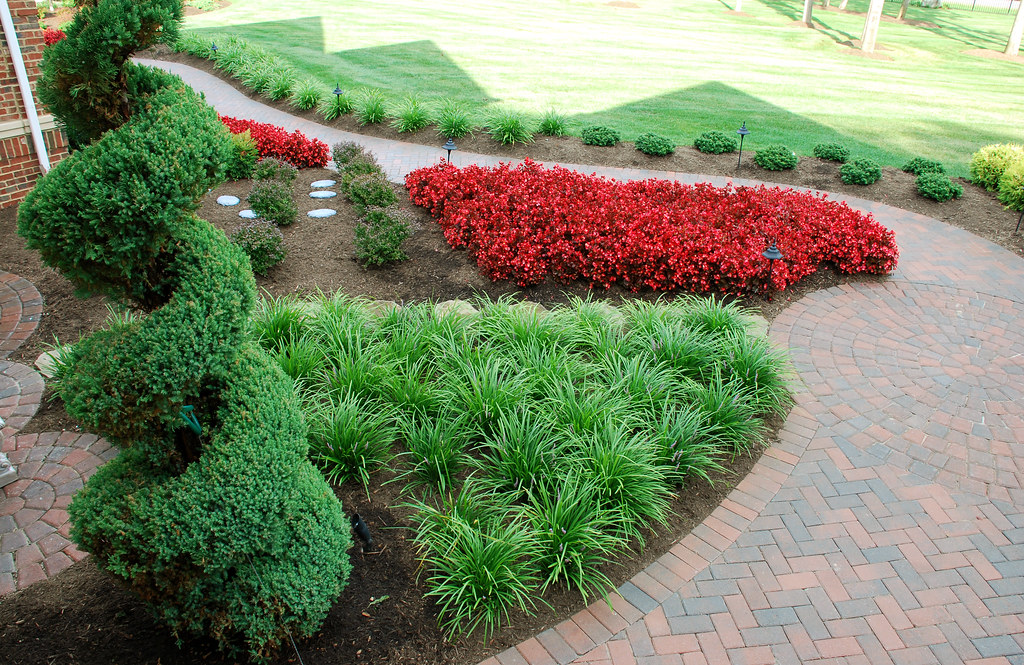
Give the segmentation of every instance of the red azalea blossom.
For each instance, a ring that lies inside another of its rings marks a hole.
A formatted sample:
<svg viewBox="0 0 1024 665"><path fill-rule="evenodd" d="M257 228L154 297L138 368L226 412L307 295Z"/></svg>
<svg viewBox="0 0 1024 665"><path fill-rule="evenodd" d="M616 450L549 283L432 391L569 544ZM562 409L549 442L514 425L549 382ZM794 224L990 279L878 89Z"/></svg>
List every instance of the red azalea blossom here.
<svg viewBox="0 0 1024 665"><path fill-rule="evenodd" d="M632 289L679 290L743 295L767 289L769 262L761 254L774 241L785 258L775 262L770 286L780 290L815 272L820 264L831 263L843 273L889 273L897 266L898 250L893 232L844 203L828 200L826 195L771 187L715 187L709 184L686 185L655 179L627 182L580 174L560 167L545 168L527 159L519 166L457 168L445 162L411 172L405 180L413 202L428 209L438 222L452 248L466 248L488 278L513 280L520 286L539 284L549 277L563 281L583 280L607 288L617 283Z"/></svg>
<svg viewBox="0 0 1024 665"><path fill-rule="evenodd" d="M287 162L298 168L315 167L325 168L329 159L329 152L327 144L317 139L307 139L301 131L289 133L282 128L277 126L245 119L240 119L224 116L218 116L231 132L237 134L248 130L256 143L258 156L277 158Z"/></svg>
<svg viewBox="0 0 1024 665"><path fill-rule="evenodd" d="M47 46L54 44L66 38L66 34L61 30L47 27L43 32L44 44Z"/></svg>

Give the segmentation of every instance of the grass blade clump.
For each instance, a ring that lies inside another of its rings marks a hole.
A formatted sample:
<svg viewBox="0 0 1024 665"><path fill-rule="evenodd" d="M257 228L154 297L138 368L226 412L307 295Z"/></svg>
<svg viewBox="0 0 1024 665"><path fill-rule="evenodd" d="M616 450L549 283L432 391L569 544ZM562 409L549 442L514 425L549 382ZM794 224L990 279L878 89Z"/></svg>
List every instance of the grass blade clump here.
<svg viewBox="0 0 1024 665"><path fill-rule="evenodd" d="M414 96L409 96L398 105L394 112L394 118L390 125L400 133L416 132L431 124L431 113L427 105Z"/></svg>
<svg viewBox="0 0 1024 665"><path fill-rule="evenodd" d="M386 118L385 96L383 92L377 89L369 89L363 91L359 98L355 101L354 108L355 115L360 125L377 124L383 122Z"/></svg>
<svg viewBox="0 0 1024 665"><path fill-rule="evenodd" d="M312 406L307 413L311 457L320 466L329 482L338 484L353 480L368 488L371 473L387 465L394 456L391 451L392 445L397 437L398 431L394 425L391 410L382 404L345 393L325 404Z"/></svg>
<svg viewBox="0 0 1024 665"><path fill-rule="evenodd" d="M557 137L569 134L569 120L568 116L553 109L550 109L542 115L538 128L538 133L547 136L552 136Z"/></svg>
<svg viewBox="0 0 1024 665"><path fill-rule="evenodd" d="M320 83L311 79L303 79L295 84L290 96L290 101L291 105L301 110L308 110L316 108L322 101L324 93Z"/></svg>
<svg viewBox="0 0 1024 665"><path fill-rule="evenodd" d="M471 134L473 127L471 117L465 107L454 100L447 99L442 101L437 117L436 123L438 134L443 137L456 139Z"/></svg>
<svg viewBox="0 0 1024 665"><path fill-rule="evenodd" d="M335 120L343 115L350 113L353 109L353 103L351 98L345 91L340 94L332 94L324 98L319 104L318 111L325 120L330 121Z"/></svg>
<svg viewBox="0 0 1024 665"><path fill-rule="evenodd" d="M431 491L443 494L453 492L456 487L456 476L469 463L470 458L466 451L470 433L467 426L467 419L464 414L444 413L435 418L417 414L403 419L401 425L407 451L404 455L410 466L398 479L408 479L405 491L424 485Z"/></svg>
<svg viewBox="0 0 1024 665"><path fill-rule="evenodd" d="M493 113L488 122L488 130L493 139L503 145L513 145L519 143L529 143L533 141L533 132L525 115L517 111L509 109L503 109Z"/></svg>

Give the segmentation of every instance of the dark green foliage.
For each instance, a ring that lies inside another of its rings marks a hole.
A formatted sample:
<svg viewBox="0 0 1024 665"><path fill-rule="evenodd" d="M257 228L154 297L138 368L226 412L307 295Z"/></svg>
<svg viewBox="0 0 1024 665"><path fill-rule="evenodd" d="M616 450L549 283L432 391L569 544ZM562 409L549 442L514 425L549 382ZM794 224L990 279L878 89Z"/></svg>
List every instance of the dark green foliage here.
<svg viewBox="0 0 1024 665"><path fill-rule="evenodd" d="M613 129L603 126L588 126L582 130L580 136L583 144L608 147L613 146L620 140L620 135Z"/></svg>
<svg viewBox="0 0 1024 665"><path fill-rule="evenodd" d="M298 216L298 208L292 196L291 187L278 180L255 180L247 199L250 207L258 216L277 225L286 226L295 222Z"/></svg>
<svg viewBox="0 0 1024 665"><path fill-rule="evenodd" d="M712 130L703 133L694 140L694 146L701 152L709 154L721 154L735 151L738 146L736 139L720 131Z"/></svg>
<svg viewBox="0 0 1024 665"><path fill-rule="evenodd" d="M813 155L821 159L843 163L849 158L850 152L848 148L838 143L821 143L814 146L813 151Z"/></svg>
<svg viewBox="0 0 1024 665"><path fill-rule="evenodd" d="M524 115L517 111L509 109L501 109L494 113L488 121L488 130L493 139L504 145L513 145L517 143L528 143L533 141L533 134L528 121Z"/></svg>
<svg viewBox="0 0 1024 665"><path fill-rule="evenodd" d="M231 156L227 164L226 175L228 179L233 180L243 179L252 177L259 156L255 142L252 138L249 129L237 134L231 134Z"/></svg>
<svg viewBox="0 0 1024 665"><path fill-rule="evenodd" d="M553 109L550 109L545 112L540 121L538 128L538 133L548 136L565 136L568 132L569 120L567 116Z"/></svg>
<svg viewBox="0 0 1024 665"><path fill-rule="evenodd" d="M249 258L253 273L260 275L266 275L269 269L282 261L286 257L286 252L282 246L283 240L283 235L278 227L274 223L261 219L257 219L244 222L231 234L231 241L242 249Z"/></svg>
<svg viewBox="0 0 1024 665"><path fill-rule="evenodd" d="M406 260L408 257L402 249L402 243L412 234L414 219L410 213L395 205L384 207L371 206L367 208L366 214L357 225L355 235L356 258L368 266L381 265L389 262Z"/></svg>
<svg viewBox="0 0 1024 665"><path fill-rule="evenodd" d="M383 171L377 163L372 155L368 153L363 153L353 158L339 170L340 178L340 189L347 194L354 180L360 176L369 175L375 175L383 177Z"/></svg>
<svg viewBox="0 0 1024 665"><path fill-rule="evenodd" d="M795 168L798 162L798 159L793 151L787 147L779 144L773 144L758 150L755 154L754 160L757 165L767 170L786 170Z"/></svg>
<svg viewBox="0 0 1024 665"><path fill-rule="evenodd" d="M674 143L670 140L662 136L652 133L647 133L639 135L634 144L637 150L645 154L655 156L663 156L673 153L675 149Z"/></svg>
<svg viewBox="0 0 1024 665"><path fill-rule="evenodd" d="M942 173L928 172L919 175L916 182L918 192L923 196L939 202L945 202L955 198L959 198L963 193L963 187L959 184L952 181L949 177Z"/></svg>
<svg viewBox="0 0 1024 665"><path fill-rule="evenodd" d="M395 203L397 198L392 187L380 173L367 173L358 175L352 178L346 190L348 198L357 208L364 211L372 207L378 207L385 208Z"/></svg>
<svg viewBox="0 0 1024 665"><path fill-rule="evenodd" d="M840 167L840 176L842 181L847 184L869 185L878 181L882 176L882 169L878 163L868 158L861 158L845 164Z"/></svg>
<svg viewBox="0 0 1024 665"><path fill-rule="evenodd" d="M336 168L340 170L358 157L364 156L368 156L361 146L353 142L343 142L335 144L332 148L332 157L335 163Z"/></svg>
<svg viewBox="0 0 1024 665"><path fill-rule="evenodd" d="M934 173L945 174L945 169L942 163L938 161L919 157L915 157L902 166L900 170L920 176L924 173Z"/></svg>
<svg viewBox="0 0 1024 665"><path fill-rule="evenodd" d="M285 185L291 186L297 177L298 169L291 164L275 158L264 158L255 165L252 175L255 180L274 180L280 182Z"/></svg>

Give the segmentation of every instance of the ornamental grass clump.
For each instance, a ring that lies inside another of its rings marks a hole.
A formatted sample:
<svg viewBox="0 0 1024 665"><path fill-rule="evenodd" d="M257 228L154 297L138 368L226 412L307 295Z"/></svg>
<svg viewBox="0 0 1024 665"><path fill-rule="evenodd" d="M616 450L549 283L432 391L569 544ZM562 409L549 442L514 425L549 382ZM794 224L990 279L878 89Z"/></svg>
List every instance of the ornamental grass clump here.
<svg viewBox="0 0 1024 665"><path fill-rule="evenodd" d="M721 131L713 130L705 132L697 137L694 141L694 145L701 153L716 154L721 154L736 151L738 147L737 140Z"/></svg>
<svg viewBox="0 0 1024 665"><path fill-rule="evenodd" d="M555 137L568 135L569 129L569 118L564 114L554 109L549 109L541 117L538 127L538 133L542 135Z"/></svg>
<svg viewBox="0 0 1024 665"><path fill-rule="evenodd" d="M487 129L493 139L503 145L513 145L519 143L529 143L533 141L533 132L525 115L520 112L509 109L502 109L493 113L487 123Z"/></svg>
<svg viewBox="0 0 1024 665"><path fill-rule="evenodd" d="M845 163L850 155L850 150L841 144L837 143L818 143L813 148L813 155L818 158L836 162Z"/></svg>
<svg viewBox="0 0 1024 665"><path fill-rule="evenodd" d="M311 79L304 79L295 83L290 95L290 104L296 108L303 110L310 110L316 108L321 102L324 96L324 90L319 82Z"/></svg>
<svg viewBox="0 0 1024 665"><path fill-rule="evenodd" d="M637 150L645 154L653 156L664 156L673 153L675 149L674 143L670 140L662 136L652 133L645 133L638 136L634 143Z"/></svg>
<svg viewBox="0 0 1024 665"><path fill-rule="evenodd" d="M918 193L927 198L933 199L938 202L945 202L955 198L959 198L963 193L963 188L960 184L953 181L943 173L927 172L918 176L916 183Z"/></svg>
<svg viewBox="0 0 1024 665"><path fill-rule="evenodd" d="M843 182L847 184L868 185L875 183L882 177L882 170L880 165L872 159L866 158L860 158L844 164L840 168L840 177Z"/></svg>
<svg viewBox="0 0 1024 665"><path fill-rule="evenodd" d="M772 144L756 151L754 159L755 163L763 169L775 171L794 169L798 163L798 159L795 153L786 146L779 144Z"/></svg>
<svg viewBox="0 0 1024 665"><path fill-rule="evenodd" d="M599 126L595 125L586 127L580 131L580 136L581 140L584 145L589 145L607 147L613 146L619 142L621 138L618 132L605 126Z"/></svg>
<svg viewBox="0 0 1024 665"><path fill-rule="evenodd" d="M381 90L375 89L368 89L363 91L356 99L354 103L354 113L360 125L378 124L384 121L387 117L385 95Z"/></svg>
<svg viewBox="0 0 1024 665"><path fill-rule="evenodd" d="M453 99L445 99L441 103L437 113L436 122L437 132L441 137L456 139L470 134L474 126L469 113L463 105Z"/></svg>
<svg viewBox="0 0 1024 665"><path fill-rule="evenodd" d="M416 96L409 96L401 101L392 112L393 119L390 125L400 133L416 132L428 126L432 121L430 108Z"/></svg>
<svg viewBox="0 0 1024 665"><path fill-rule="evenodd" d="M317 111L325 120L330 121L336 120L342 116L352 112L354 107L353 102L347 92L341 92L327 95L321 100L318 106Z"/></svg>

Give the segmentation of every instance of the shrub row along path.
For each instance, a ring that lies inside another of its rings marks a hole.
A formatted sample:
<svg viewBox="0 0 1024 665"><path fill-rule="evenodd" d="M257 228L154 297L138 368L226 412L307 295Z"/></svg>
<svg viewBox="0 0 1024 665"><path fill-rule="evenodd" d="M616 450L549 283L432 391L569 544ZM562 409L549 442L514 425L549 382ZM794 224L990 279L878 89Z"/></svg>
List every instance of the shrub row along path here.
<svg viewBox="0 0 1024 665"><path fill-rule="evenodd" d="M1000 247L932 219L861 199L838 196L895 231L901 251L900 268L886 281L849 284L810 294L784 310L770 326L771 339L789 350L798 374L795 406L775 444L711 516L612 597L612 608L599 601L556 626L488 660L483 665L591 663L645 665L811 663L1024 665L1024 261ZM142 60L180 75L223 114L273 123L328 142L354 141L371 150L394 182L411 170L438 161L440 149L350 134L296 118L249 99L214 77L184 65ZM113 452L84 434L74 442L47 435L15 438L18 450L41 463L66 455L87 466ZM656 177L724 185L728 179L674 173L563 165L620 179ZM6 494L2 514L9 515L18 500L31 501L32 482ZM456 152L455 164L495 164L495 157ZM81 479L71 479L54 491L53 506L66 505L63 492ZM0 576L13 566L11 560L0 558ZM24 577L19 558L15 580Z"/></svg>

